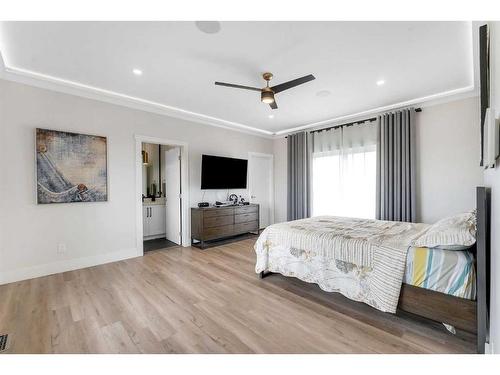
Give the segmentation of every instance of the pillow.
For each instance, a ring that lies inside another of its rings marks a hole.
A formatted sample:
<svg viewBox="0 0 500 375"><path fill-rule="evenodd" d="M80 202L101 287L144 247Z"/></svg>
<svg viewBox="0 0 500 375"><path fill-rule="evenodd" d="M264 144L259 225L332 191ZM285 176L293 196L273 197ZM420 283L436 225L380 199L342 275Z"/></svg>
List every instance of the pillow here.
<svg viewBox="0 0 500 375"><path fill-rule="evenodd" d="M476 241L476 212L474 209L473 211L456 215L442 219L434 224L419 237L415 241L413 246L417 247L438 248L448 250L463 250L473 245Z"/></svg>

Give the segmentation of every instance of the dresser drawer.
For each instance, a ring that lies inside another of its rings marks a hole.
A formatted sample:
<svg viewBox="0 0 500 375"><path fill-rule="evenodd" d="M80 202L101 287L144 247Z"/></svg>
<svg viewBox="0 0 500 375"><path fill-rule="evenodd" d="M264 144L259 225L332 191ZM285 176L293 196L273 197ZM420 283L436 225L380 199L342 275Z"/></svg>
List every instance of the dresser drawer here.
<svg viewBox="0 0 500 375"><path fill-rule="evenodd" d="M199 248L206 248L206 242L238 235L250 232L259 232L259 206L255 204L239 206L196 208L194 206L191 210L191 234L193 247L197 241L200 241Z"/></svg>
<svg viewBox="0 0 500 375"><path fill-rule="evenodd" d="M241 214L253 213L258 211L258 206L256 205L250 205L246 206L238 207L234 209L236 215Z"/></svg>
<svg viewBox="0 0 500 375"><path fill-rule="evenodd" d="M219 216L224 216L233 215L234 213L234 208L232 207L228 208L217 208L206 210L203 212L204 218Z"/></svg>
<svg viewBox="0 0 500 375"><path fill-rule="evenodd" d="M243 223L254 221L256 221L259 213L255 212L253 213L236 214L234 217L234 224Z"/></svg>
<svg viewBox="0 0 500 375"><path fill-rule="evenodd" d="M251 222L235 224L234 227L234 232L235 234L246 233L252 231L257 231L259 230L258 226L258 221L255 221Z"/></svg>
<svg viewBox="0 0 500 375"><path fill-rule="evenodd" d="M209 228L204 228L203 233L203 239L206 240L214 239L233 235L234 231L234 225L224 225L226 226L221 226Z"/></svg>
<svg viewBox="0 0 500 375"><path fill-rule="evenodd" d="M236 218L232 215L227 215L223 216L218 216L208 217L204 219L204 226L207 228L215 227L233 224L234 222L234 218Z"/></svg>

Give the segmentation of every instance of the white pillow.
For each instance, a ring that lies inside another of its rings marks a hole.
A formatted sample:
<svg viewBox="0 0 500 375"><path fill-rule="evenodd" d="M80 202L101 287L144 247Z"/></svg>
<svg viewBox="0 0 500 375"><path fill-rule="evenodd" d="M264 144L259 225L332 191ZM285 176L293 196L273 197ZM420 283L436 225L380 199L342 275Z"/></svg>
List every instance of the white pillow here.
<svg viewBox="0 0 500 375"><path fill-rule="evenodd" d="M473 211L456 215L442 219L434 224L418 238L414 242L415 247L437 248L449 250L463 250L473 245L476 241L476 212L474 209Z"/></svg>

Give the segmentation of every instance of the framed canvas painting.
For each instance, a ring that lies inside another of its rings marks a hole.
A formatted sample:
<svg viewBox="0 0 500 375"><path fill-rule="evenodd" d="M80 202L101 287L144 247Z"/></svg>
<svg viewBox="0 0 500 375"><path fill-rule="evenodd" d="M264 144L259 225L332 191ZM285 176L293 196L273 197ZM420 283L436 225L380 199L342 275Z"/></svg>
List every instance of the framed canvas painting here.
<svg viewBox="0 0 500 375"><path fill-rule="evenodd" d="M107 137L36 128L36 162L37 204L87 202L100 202L107 201L108 194L107 179Z"/></svg>

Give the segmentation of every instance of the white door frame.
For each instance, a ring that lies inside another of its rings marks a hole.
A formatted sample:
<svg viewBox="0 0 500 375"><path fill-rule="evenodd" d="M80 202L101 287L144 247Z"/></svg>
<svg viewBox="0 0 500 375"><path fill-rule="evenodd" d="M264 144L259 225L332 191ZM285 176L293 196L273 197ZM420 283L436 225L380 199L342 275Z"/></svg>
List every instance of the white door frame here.
<svg viewBox="0 0 500 375"><path fill-rule="evenodd" d="M269 189L270 195L269 199L270 205L270 225L275 223L275 218L274 195L274 155L270 154L255 152L248 152L249 163L250 164L252 156L262 157L270 159L271 163L270 176L270 180L269 178L270 184ZM249 199L251 203L252 190L251 192L251 169L249 165L248 172L248 185Z"/></svg>
<svg viewBox="0 0 500 375"><path fill-rule="evenodd" d="M181 194L182 228L181 245L185 247L190 246L190 211L189 188L189 174L188 143L180 141L135 134L136 145L135 149L136 161L136 245L138 256L143 256L143 216L142 189L142 143L149 143L172 146L178 146L181 150Z"/></svg>

